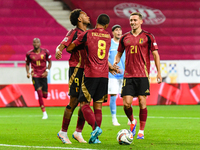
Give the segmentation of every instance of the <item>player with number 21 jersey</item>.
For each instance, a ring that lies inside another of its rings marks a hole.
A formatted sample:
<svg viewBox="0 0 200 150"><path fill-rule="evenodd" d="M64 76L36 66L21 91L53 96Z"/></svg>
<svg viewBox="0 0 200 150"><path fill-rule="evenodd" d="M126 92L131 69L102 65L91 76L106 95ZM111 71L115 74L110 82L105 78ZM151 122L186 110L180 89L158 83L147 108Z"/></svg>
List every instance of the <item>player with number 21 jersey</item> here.
<svg viewBox="0 0 200 150"><path fill-rule="evenodd" d="M155 51L153 50L158 50L158 47L156 41L154 37L151 33L146 32L143 29L139 35L135 37L131 32L129 32L123 35L120 40L118 50L119 52L123 53L125 49L126 54L125 67L124 77L128 78L135 77L148 77L150 68L150 52Z"/></svg>

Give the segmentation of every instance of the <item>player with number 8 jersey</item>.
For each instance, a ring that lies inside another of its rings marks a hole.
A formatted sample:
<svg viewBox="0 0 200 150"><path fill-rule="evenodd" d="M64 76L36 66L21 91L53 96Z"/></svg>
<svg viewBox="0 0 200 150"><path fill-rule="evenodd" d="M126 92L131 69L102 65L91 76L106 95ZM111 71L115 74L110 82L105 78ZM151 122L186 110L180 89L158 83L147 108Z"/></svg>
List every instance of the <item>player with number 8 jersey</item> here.
<svg viewBox="0 0 200 150"><path fill-rule="evenodd" d="M67 47L67 51L71 51L77 46L84 44L84 49L86 53L84 64L84 74L81 87L80 94L78 100L85 119L91 127L92 127L93 131L89 140L89 143L101 143L97 137L102 133L101 127L100 129L102 118L102 103L107 101L108 81L108 77L109 67L112 71L112 67L108 61L108 54L111 43L111 37L109 33L105 29L108 27L110 20L109 16L105 14L100 14L97 19L97 23L95 29L88 30L80 34L76 40ZM90 107L90 103L93 98L93 103L94 113Z"/></svg>
<svg viewBox="0 0 200 150"><path fill-rule="evenodd" d="M78 39L74 41L75 46L76 45L79 45L84 42L85 44L85 48L87 55L85 60L85 64L84 71L85 77L101 77L108 78L108 74L109 70L108 65L108 54L111 42L111 38L109 33L102 28L97 28L93 29L86 31L79 36L78 35Z"/></svg>

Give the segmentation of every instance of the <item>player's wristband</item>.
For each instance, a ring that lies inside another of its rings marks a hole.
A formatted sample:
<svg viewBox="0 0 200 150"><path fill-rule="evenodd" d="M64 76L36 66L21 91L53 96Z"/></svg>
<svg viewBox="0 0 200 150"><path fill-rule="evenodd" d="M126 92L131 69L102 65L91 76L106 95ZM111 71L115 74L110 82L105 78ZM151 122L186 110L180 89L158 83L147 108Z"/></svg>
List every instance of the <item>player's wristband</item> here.
<svg viewBox="0 0 200 150"><path fill-rule="evenodd" d="M49 69L46 69L46 72L49 72Z"/></svg>
<svg viewBox="0 0 200 150"><path fill-rule="evenodd" d="M56 52L60 51L57 45Z"/></svg>

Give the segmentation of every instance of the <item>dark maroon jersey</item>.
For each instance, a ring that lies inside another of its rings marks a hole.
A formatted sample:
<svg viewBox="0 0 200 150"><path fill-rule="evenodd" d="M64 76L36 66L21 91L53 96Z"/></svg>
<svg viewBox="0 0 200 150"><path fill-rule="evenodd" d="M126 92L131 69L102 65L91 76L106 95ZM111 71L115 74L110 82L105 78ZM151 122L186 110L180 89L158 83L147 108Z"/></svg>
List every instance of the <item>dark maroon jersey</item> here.
<svg viewBox="0 0 200 150"><path fill-rule="evenodd" d="M83 45L79 45L79 46L75 48L76 49L72 51L69 61L69 66L71 67L75 67L84 68L84 51L79 51L84 49L84 46ZM78 28L77 28L70 30L67 34L66 36L61 43L62 44L66 46L67 48L70 44L71 43L79 36L77 35L79 35L84 32L84 31Z"/></svg>
<svg viewBox="0 0 200 150"><path fill-rule="evenodd" d="M31 50L27 52L26 57L26 61L27 63L31 63L31 73L32 77L42 78L42 74L45 72L47 64L45 63L50 60L51 60L51 56L48 50L46 49L41 49L40 53L37 54L33 51L35 50Z"/></svg>
<svg viewBox="0 0 200 150"><path fill-rule="evenodd" d="M74 42L75 45L77 46L81 44L84 44L84 47L86 51L86 57L84 67L84 71L85 77L94 77L92 78L99 77L97 78L101 77L108 78L109 67L108 66L108 54L111 42L111 37L109 33L102 28L97 28L89 30L88 30L78 36L78 37Z"/></svg>
<svg viewBox="0 0 200 150"><path fill-rule="evenodd" d="M153 35L145 31L142 31L139 35L135 37L131 32L129 32L125 34L120 38L118 50L119 52L123 53L125 49L125 58L126 56L125 63L125 68L124 77L148 77L150 69L150 52L155 51L153 50L158 50L158 47L155 39Z"/></svg>

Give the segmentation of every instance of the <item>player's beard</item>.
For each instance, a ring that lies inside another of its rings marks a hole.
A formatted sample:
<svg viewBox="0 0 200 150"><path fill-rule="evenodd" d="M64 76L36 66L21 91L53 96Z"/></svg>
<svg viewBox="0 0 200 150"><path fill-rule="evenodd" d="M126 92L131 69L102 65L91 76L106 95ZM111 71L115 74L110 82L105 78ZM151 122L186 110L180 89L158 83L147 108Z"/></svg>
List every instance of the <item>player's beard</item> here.
<svg viewBox="0 0 200 150"><path fill-rule="evenodd" d="M37 50L41 47L39 46L34 46L34 50L38 51Z"/></svg>
<svg viewBox="0 0 200 150"><path fill-rule="evenodd" d="M136 26L132 26L132 29L133 33L137 31L139 27L133 28Z"/></svg>
<svg viewBox="0 0 200 150"><path fill-rule="evenodd" d="M83 23L84 25L89 26L91 24L89 23Z"/></svg>

